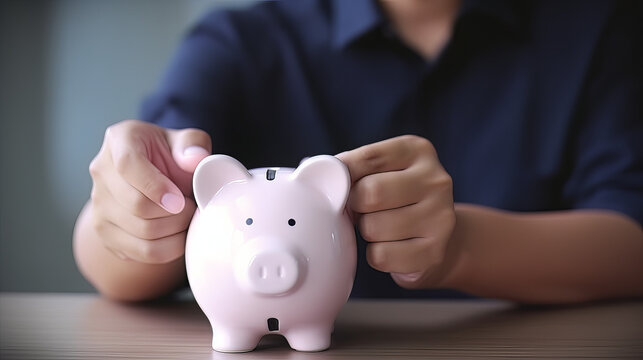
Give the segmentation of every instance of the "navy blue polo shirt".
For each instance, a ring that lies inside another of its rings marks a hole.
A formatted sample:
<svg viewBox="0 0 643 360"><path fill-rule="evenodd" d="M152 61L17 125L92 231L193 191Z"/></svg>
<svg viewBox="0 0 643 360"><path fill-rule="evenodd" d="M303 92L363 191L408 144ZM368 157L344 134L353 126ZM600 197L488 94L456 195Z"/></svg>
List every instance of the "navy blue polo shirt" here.
<svg viewBox="0 0 643 360"><path fill-rule="evenodd" d="M319 154L333 154L402 134L417 134L432 141L442 163L453 179L455 201L523 212L574 209L603 209L616 211L643 223L643 152L641 44L641 8L637 2L575 1L503 1L463 2L451 39L440 55L429 62L400 41L376 2L366 0L334 1L297 0L258 4L250 9L217 11L207 14L188 32L157 91L144 102L141 118L169 128L197 127L211 134L214 152L229 154L249 167L296 166L303 157ZM401 289L386 275L366 265L363 240L359 241L358 271L353 297L418 297L445 293Z"/></svg>

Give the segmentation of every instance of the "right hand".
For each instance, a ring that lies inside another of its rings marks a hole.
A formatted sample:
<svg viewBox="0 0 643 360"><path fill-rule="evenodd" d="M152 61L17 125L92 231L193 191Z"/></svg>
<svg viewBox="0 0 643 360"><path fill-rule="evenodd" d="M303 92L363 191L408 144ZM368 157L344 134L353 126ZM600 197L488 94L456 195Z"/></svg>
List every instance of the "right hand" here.
<svg viewBox="0 0 643 360"><path fill-rule="evenodd" d="M196 208L192 195L192 177L197 164L211 152L211 139L206 132L196 129L174 130L135 120L125 120L107 128L101 149L91 163L89 168L93 183L90 203L93 215L93 226L106 248L122 259L151 264L167 263L178 258L184 254L185 240L188 227Z"/></svg>

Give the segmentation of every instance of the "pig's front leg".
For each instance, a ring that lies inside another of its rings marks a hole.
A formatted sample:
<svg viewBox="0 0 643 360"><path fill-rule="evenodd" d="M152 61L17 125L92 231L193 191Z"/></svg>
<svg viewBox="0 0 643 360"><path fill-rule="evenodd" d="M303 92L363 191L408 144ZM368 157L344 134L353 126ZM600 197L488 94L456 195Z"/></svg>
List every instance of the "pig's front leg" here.
<svg viewBox="0 0 643 360"><path fill-rule="evenodd" d="M247 328L239 328L218 326L213 328L213 333L212 348L217 351L222 352L245 352L252 351L258 344L263 334L250 330Z"/></svg>
<svg viewBox="0 0 643 360"><path fill-rule="evenodd" d="M330 345L331 339L331 333L333 329L333 324L306 324L308 325L292 328L284 335L292 349L300 351L305 351L310 352L327 350Z"/></svg>

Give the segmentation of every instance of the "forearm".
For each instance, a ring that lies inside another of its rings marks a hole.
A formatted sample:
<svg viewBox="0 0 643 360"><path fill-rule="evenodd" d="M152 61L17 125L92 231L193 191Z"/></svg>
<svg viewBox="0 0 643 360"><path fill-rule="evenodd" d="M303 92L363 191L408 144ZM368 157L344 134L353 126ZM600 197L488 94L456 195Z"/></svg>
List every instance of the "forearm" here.
<svg viewBox="0 0 643 360"><path fill-rule="evenodd" d="M75 260L81 272L90 283L103 295L113 299L127 301L134 301L152 299L167 294L176 289L185 281L185 266L183 256L167 264L145 264L129 260L123 260L104 247L92 224L92 208L90 203L86 204L78 218L74 231L73 239Z"/></svg>
<svg viewBox="0 0 643 360"><path fill-rule="evenodd" d="M530 214L509 213L472 205L456 204L457 223L452 239L450 252L454 254L453 266L444 281L444 286L457 288L479 296L501 298L530 303L569 303L607 298L643 296L643 232L638 224L622 215L606 211L572 211Z"/></svg>

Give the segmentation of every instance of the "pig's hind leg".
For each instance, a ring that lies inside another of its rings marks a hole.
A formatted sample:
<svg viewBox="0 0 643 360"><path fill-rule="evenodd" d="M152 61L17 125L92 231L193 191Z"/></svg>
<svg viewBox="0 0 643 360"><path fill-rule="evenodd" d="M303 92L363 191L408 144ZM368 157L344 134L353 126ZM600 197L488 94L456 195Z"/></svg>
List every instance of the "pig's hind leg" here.
<svg viewBox="0 0 643 360"><path fill-rule="evenodd" d="M312 352L325 350L329 348L331 340L331 333L333 329L332 325L322 324L318 324L314 325L310 325L303 327L298 327L291 329L284 335L292 349L300 351Z"/></svg>
<svg viewBox="0 0 643 360"><path fill-rule="evenodd" d="M212 348L217 351L222 352L246 352L251 351L256 348L263 334L250 330L247 328L239 328L221 327L219 326L213 329L213 333Z"/></svg>

